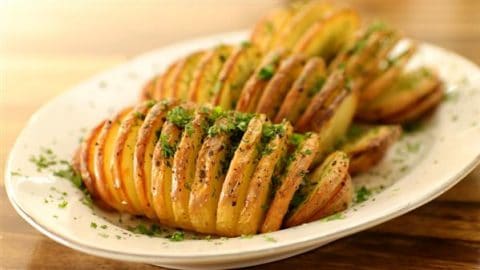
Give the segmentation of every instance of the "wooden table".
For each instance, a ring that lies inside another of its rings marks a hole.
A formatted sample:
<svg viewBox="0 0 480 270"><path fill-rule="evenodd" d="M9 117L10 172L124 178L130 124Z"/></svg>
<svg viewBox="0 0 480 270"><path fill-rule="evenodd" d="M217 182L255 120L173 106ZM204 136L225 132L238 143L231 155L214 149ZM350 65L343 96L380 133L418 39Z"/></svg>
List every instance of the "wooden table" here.
<svg viewBox="0 0 480 270"><path fill-rule="evenodd" d="M0 0L0 174L3 175L5 160L15 138L30 115L49 99L95 73L123 62L139 53L177 40L205 34L248 27L276 1L214 0L202 1L203 5L184 0L152 1L145 0L91 1L76 0L61 2ZM316 250L287 260L262 266L267 269L281 269L396 268L480 269L480 167L444 195L419 209L377 227L338 241ZM401 29L411 37L432 42L457 52L480 64L480 0L367 0L351 2L367 17L380 17ZM0 178L0 269L159 269L141 264L115 261L86 255L60 245L38 233L18 216L9 204Z"/></svg>

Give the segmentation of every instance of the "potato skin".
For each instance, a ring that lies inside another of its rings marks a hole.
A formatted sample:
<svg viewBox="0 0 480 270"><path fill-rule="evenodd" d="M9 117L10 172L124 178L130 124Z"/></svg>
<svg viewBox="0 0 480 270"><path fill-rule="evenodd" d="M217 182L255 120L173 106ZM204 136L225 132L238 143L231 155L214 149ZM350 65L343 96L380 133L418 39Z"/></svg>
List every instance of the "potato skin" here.
<svg viewBox="0 0 480 270"><path fill-rule="evenodd" d="M340 190L344 181L348 175L349 162L348 157L344 152L337 151L329 155L325 160L322 165L316 168L311 177L311 182L309 185L315 184L314 188L308 193L306 198L297 208L293 210L291 214L287 219L285 223L286 227L296 226L309 221L315 213L324 208L332 197Z"/></svg>
<svg viewBox="0 0 480 270"><path fill-rule="evenodd" d="M269 51L275 44L283 27L288 23L294 14L295 10L291 8L287 7L283 7L274 10L261 19L254 27L250 39L254 45L258 47L260 51L265 52Z"/></svg>
<svg viewBox="0 0 480 270"><path fill-rule="evenodd" d="M202 51L192 53L181 60L175 68L172 75L172 88L171 97L179 99L184 100L188 97L190 84L193 78L195 70L198 66L199 61L204 54L205 53Z"/></svg>
<svg viewBox="0 0 480 270"><path fill-rule="evenodd" d="M276 191L273 199L268 210L260 231L263 233L275 231L280 229L284 218L288 210L289 205L303 178L308 171L310 166L319 150L319 136L313 132L300 146L294 154L294 159L288 166L281 182L280 186Z"/></svg>
<svg viewBox="0 0 480 270"><path fill-rule="evenodd" d="M275 136L267 145L267 149L272 149L271 153L262 156L255 170L248 188L244 206L239 216L239 220L237 226L237 235L249 235L257 233L264 219L265 213L269 203L269 197L272 186L272 177L274 176L274 172L281 158L285 157L287 153L287 145L293 130L293 128L289 122L285 122L283 125L284 132Z"/></svg>

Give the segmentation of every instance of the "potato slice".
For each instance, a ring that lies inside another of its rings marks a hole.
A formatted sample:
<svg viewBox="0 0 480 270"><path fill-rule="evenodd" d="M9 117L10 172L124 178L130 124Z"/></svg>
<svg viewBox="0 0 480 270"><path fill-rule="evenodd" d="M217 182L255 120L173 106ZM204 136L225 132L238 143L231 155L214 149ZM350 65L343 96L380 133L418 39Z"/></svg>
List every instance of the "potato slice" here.
<svg viewBox="0 0 480 270"><path fill-rule="evenodd" d="M272 187L272 179L274 176L274 172L279 162L287 153L287 143L293 131L293 128L289 122L285 122L278 125L280 127L280 131L273 135L273 136L263 149L262 156L256 167L250 182L247 193L244 206L239 216L239 220L237 226L237 235L248 235L257 233L264 218L266 210L268 206ZM265 135L261 138L264 140Z"/></svg>
<svg viewBox="0 0 480 270"><path fill-rule="evenodd" d="M254 112L266 114L269 119L273 119L277 113L283 101L285 96L293 83L297 78L306 62L306 58L301 55L291 55L291 56L282 61L277 71L264 89L256 108Z"/></svg>
<svg viewBox="0 0 480 270"><path fill-rule="evenodd" d="M229 160L226 160L227 154L230 150L230 134L222 132L213 136L208 136L205 140L199 152L196 164L195 178L193 182L189 200L189 210L190 220L195 230L202 233L207 233L211 234L216 233L216 219L217 207L220 194L225 177L226 172L224 164L228 164ZM215 124L219 125L228 120L224 118L218 120Z"/></svg>
<svg viewBox="0 0 480 270"><path fill-rule="evenodd" d="M326 18L330 14L334 11L334 7L331 4L319 1L311 1L311 2L302 6L299 10L281 30L277 41L275 46L281 46L286 48L289 50L293 49L293 48L304 34L313 24Z"/></svg>
<svg viewBox="0 0 480 270"><path fill-rule="evenodd" d="M79 166L78 170L80 173L83 182L88 191L91 195L93 199L100 199L109 204L110 200L108 198L110 197L107 191L105 186L100 183L95 175L94 170L94 148L98 141L99 134L104 125L106 121L101 121L98 125L94 127L82 142L79 151L78 162L79 160Z"/></svg>
<svg viewBox="0 0 480 270"><path fill-rule="evenodd" d="M162 75L162 76L157 77L155 81L153 93L153 99L156 100L160 100L170 98L174 97L173 96L173 87L175 71L176 71L178 66L180 65L181 61L176 61L170 65Z"/></svg>
<svg viewBox="0 0 480 270"><path fill-rule="evenodd" d="M381 160L390 146L398 139L401 133L401 127L393 125L391 126L374 126L372 127L353 125L347 133L346 140L340 148L343 151L350 157L350 173L355 174L367 171Z"/></svg>
<svg viewBox="0 0 480 270"><path fill-rule="evenodd" d="M194 70L192 81L191 80L188 96L188 100L202 104L209 102L212 98L212 90L222 68L225 62L232 52L232 47L228 45L219 45L203 55L199 62L195 71Z"/></svg>
<svg viewBox="0 0 480 270"><path fill-rule="evenodd" d="M390 60L387 60L387 66L381 73L376 75L361 91L360 98L361 103L367 103L374 99L382 92L387 88L397 79L416 50L416 46L411 46L405 51L396 57Z"/></svg>
<svg viewBox="0 0 480 270"><path fill-rule="evenodd" d="M352 204L354 195L354 187L350 176L347 175L346 179L342 182L340 191L337 192L327 203L325 207L313 215L308 222L315 221L342 211L348 209L351 204Z"/></svg>
<svg viewBox="0 0 480 270"><path fill-rule="evenodd" d="M397 113L397 114L389 116L381 121L386 122L384 123L401 124L406 123L417 119L421 117L426 113L432 110L441 103L444 97L443 87L440 85L435 88L433 92L422 98L413 104L403 111Z"/></svg>
<svg viewBox="0 0 480 270"><path fill-rule="evenodd" d="M158 75L157 75L148 81L142 89L139 97L139 101L143 101L150 100L154 98L154 93L157 80L161 78L162 76L162 74Z"/></svg>
<svg viewBox="0 0 480 270"><path fill-rule="evenodd" d="M285 98L279 111L273 121L277 123L285 119L286 119L294 124L309 103L311 97L321 90L326 78L325 62L320 58L314 57L309 60L302 71Z"/></svg>
<svg viewBox="0 0 480 270"><path fill-rule="evenodd" d="M295 195L295 199L292 205L293 208L288 218L286 219L285 226L288 227L296 226L309 221L314 215L317 212L324 208L332 197L340 190L344 181L348 177L349 160L347 154L343 152L337 151L328 156L322 164L321 166L318 166L299 191Z"/></svg>
<svg viewBox="0 0 480 270"><path fill-rule="evenodd" d="M133 163L134 149L137 138L138 132L150 107L145 103L139 105L125 117L121 124L117 137L114 143L114 154L113 165L112 167L114 179L116 186L120 186L126 195L128 204L131 205L136 214L143 214L144 211L140 202L139 196L145 196L145 194L137 194L135 184L133 173Z"/></svg>
<svg viewBox="0 0 480 270"><path fill-rule="evenodd" d="M135 146L133 171L136 193L142 195L138 197L146 216L153 219L156 215L152 205L153 201L151 190L152 176L152 160L154 149L163 125L165 121L165 116L170 107L176 103L173 102L159 102L158 104L150 103L152 106L145 118L145 120L140 128Z"/></svg>
<svg viewBox="0 0 480 270"><path fill-rule="evenodd" d="M118 182L115 182L112 168L112 164L114 159L114 148L121 124L131 112L133 108L129 107L121 111L111 119L106 121L98 137L94 152L94 169L95 177L98 182L98 185L106 187L111 197L112 206L119 211L124 212L135 213L135 212L131 205L127 203L127 197L125 193Z"/></svg>
<svg viewBox="0 0 480 270"><path fill-rule="evenodd" d="M440 81L436 74L428 68L422 67L401 75L392 85L371 102L363 104L362 105L357 113L357 117L362 120L369 121L377 121L388 118L390 116L399 113L434 91L440 85Z"/></svg>
<svg viewBox="0 0 480 270"><path fill-rule="evenodd" d="M250 77L242 90L237 103L236 110L243 112L254 112L257 105L259 99L265 87L272 77L274 76L275 72L278 68L281 59L285 56L287 51L283 48L279 48L272 51L264 57L260 64L255 71Z"/></svg>
<svg viewBox="0 0 480 270"><path fill-rule="evenodd" d="M360 22L359 16L353 9L346 8L333 13L325 19L318 21L309 28L296 43L293 49L293 53L302 53L309 57L316 56L320 56L325 59L330 59L351 39L352 39L354 32L359 28Z"/></svg>
<svg viewBox="0 0 480 270"><path fill-rule="evenodd" d="M280 229L284 218L294 195L308 171L315 157L318 153L319 147L319 138L317 134L313 133L307 133L307 136L294 153L293 158L288 165L285 173L282 178L280 186L276 191L265 218L260 231L263 233L275 231Z"/></svg>
<svg viewBox="0 0 480 270"><path fill-rule="evenodd" d="M264 53L270 50L276 42L280 33L284 27L292 17L295 11L291 8L287 7L283 7L274 10L261 19L254 27L252 31L250 40L260 51Z"/></svg>
<svg viewBox="0 0 480 270"><path fill-rule="evenodd" d="M219 234L223 235L232 236L236 235L236 231L238 219L240 212L243 208L250 180L258 160L259 153L258 149L262 135L262 127L266 120L265 115L257 115L250 121L238 147L235 152L231 162L221 191L217 209L216 229Z"/></svg>
<svg viewBox="0 0 480 270"><path fill-rule="evenodd" d="M182 132L181 128L172 123L167 121L163 125L159 139L156 143L152 160L152 176L151 191L153 203L152 202L153 208L160 222L160 223L171 226L175 226L171 197L172 170L173 160L177 145L180 140Z"/></svg>
<svg viewBox="0 0 480 270"><path fill-rule="evenodd" d="M224 109L228 109L235 108L242 89L244 85L255 69L261 56L260 51L255 47L248 44L243 44L235 49L227 60L220 73L218 78L213 87L213 98L212 105L220 106Z"/></svg>
<svg viewBox="0 0 480 270"><path fill-rule="evenodd" d="M180 60L178 65L176 65L175 69L172 75L172 93L171 97L183 100L187 100L189 90L195 71L198 66L200 60L205 52L201 51L199 52L195 52L191 54Z"/></svg>
<svg viewBox="0 0 480 270"><path fill-rule="evenodd" d="M171 193L172 207L176 225L186 229L193 229L192 225L190 221L188 206L192 183L194 180L197 157L201 147L203 139L206 133L208 126L208 121L207 116L202 110L198 110L195 115L192 121L186 125L173 160L172 179L172 189Z"/></svg>

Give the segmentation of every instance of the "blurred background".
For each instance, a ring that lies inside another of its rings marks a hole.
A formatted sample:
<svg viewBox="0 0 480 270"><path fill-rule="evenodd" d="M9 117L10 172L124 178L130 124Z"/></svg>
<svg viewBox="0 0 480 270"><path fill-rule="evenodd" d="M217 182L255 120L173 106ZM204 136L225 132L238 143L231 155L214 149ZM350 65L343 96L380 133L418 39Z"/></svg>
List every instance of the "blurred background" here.
<svg viewBox="0 0 480 270"><path fill-rule="evenodd" d="M7 154L16 137L30 115L49 99L92 75L126 61L139 54L174 42L220 32L248 29L264 14L273 7L288 1L260 0L86 0L57 1L53 0L0 0L0 175L2 175ZM403 31L407 36L436 44L454 51L480 64L480 0L350 0L345 2L357 8L365 19L383 19ZM89 269L100 263L114 268L126 265L81 254L58 245L40 235L18 217L8 203L3 186L3 178L0 179L0 262L15 269L27 268L36 269L60 269L81 259L84 263L74 269ZM441 200L460 202L480 202L480 171L478 168L474 173L441 198ZM420 226L417 220L409 222L408 214L404 222L395 220L397 227L411 227ZM363 247L356 242L351 245L343 243L343 249L348 250ZM454 230L455 224L445 223L445 230ZM284 264L294 266L301 256ZM58 253L64 254L65 259L57 261ZM341 245L333 254L344 252ZM424 223L426 232L431 226ZM479 246L477 250L477 263L480 252ZM480 214L477 206L473 213ZM332 257L333 262L341 257ZM384 247L378 247L379 253ZM8 241L10 248L5 248ZM129 268L138 267L131 264Z"/></svg>

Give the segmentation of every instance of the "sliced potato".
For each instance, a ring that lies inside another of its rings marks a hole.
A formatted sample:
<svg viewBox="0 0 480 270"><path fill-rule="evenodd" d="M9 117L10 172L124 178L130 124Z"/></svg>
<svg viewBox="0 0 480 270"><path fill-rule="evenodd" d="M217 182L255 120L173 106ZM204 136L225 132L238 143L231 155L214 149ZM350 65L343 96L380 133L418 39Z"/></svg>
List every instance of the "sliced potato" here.
<svg viewBox="0 0 480 270"><path fill-rule="evenodd" d="M232 47L228 45L219 45L203 55L201 60L199 62L193 76L189 89L188 100L202 104L209 102L212 98L214 85L225 62L232 52Z"/></svg>
<svg viewBox="0 0 480 270"><path fill-rule="evenodd" d="M317 167L305 184L296 194L297 198L296 204L297 203L285 223L286 227L296 226L309 221L314 215L317 212L324 208L332 197L340 190L344 181L348 177L349 160L347 154L343 152L337 151L328 156L322 164L323 165Z"/></svg>
<svg viewBox="0 0 480 270"><path fill-rule="evenodd" d="M171 193L172 207L176 225L183 228L189 229L193 229L189 215L189 200L192 183L194 181L197 157L201 147L204 136L208 127L207 116L203 111L198 110L195 115L192 121L186 125L173 160L172 179L172 188Z"/></svg>
<svg viewBox="0 0 480 270"><path fill-rule="evenodd" d="M269 197L272 187L272 179L274 176L274 171L281 158L285 156L287 151L287 143L294 129L288 121L281 124L281 132L277 133L268 143L262 153L262 157L261 157L250 181L245 201L245 204L239 216L237 227L237 235L248 235L257 233L264 219L265 213L269 203Z"/></svg>
<svg viewBox="0 0 480 270"><path fill-rule="evenodd" d="M303 69L301 73L286 96L273 122L279 123L284 119L286 119L294 124L298 118L305 109L311 97L313 97L316 93L320 91L326 78L325 62L320 58L314 57L309 60Z"/></svg>
<svg viewBox="0 0 480 270"><path fill-rule="evenodd" d="M302 6L299 10L281 30L277 41L275 45L284 47L290 50L292 49L303 35L313 24L326 18L330 14L334 11L334 7L331 4L319 1L311 1L311 2Z"/></svg>
<svg viewBox="0 0 480 270"><path fill-rule="evenodd" d="M341 185L341 189L331 198L323 208L312 216L308 222L314 221L329 216L347 209L352 203L354 195L354 187L350 176L348 174L347 176Z"/></svg>
<svg viewBox="0 0 480 270"><path fill-rule="evenodd" d="M113 207L122 212L135 213L133 208L127 201L127 197L120 184L116 181L114 179L112 168L112 164L115 157L114 154L114 148L121 124L133 109L129 107L121 111L111 119L106 121L99 135L95 146L94 168L95 177L99 186L103 186L107 188L110 195L111 195Z"/></svg>
<svg viewBox="0 0 480 270"><path fill-rule="evenodd" d="M339 148L349 156L350 160L350 173L354 174L367 171L381 160L390 146L392 144L397 140L401 133L401 126L372 126L374 127L358 126L356 125L351 127L350 131L348 132L346 142Z"/></svg>
<svg viewBox="0 0 480 270"><path fill-rule="evenodd" d="M424 67L407 72L401 75L389 88L384 91L376 98L370 102L362 104L357 113L357 118L367 121L377 121L388 118L389 116L394 115L404 110L421 99L434 91L440 85L440 80L434 72Z"/></svg>
<svg viewBox="0 0 480 270"><path fill-rule="evenodd" d="M258 150L261 143L262 131L262 127L266 120L265 114L252 117L238 147L235 152L230 164L225 180L223 184L217 208L216 231L222 235L232 236L236 235L236 231L238 219L240 212L243 208L250 180L258 160L259 152Z"/></svg>
<svg viewBox="0 0 480 270"><path fill-rule="evenodd" d="M308 172L309 168L318 152L319 148L319 138L317 134L313 133L308 133L306 139L302 142L293 155L293 160L289 163L283 176L279 187L276 191L265 218L260 231L263 233L275 231L280 229L284 218L294 195L304 178Z"/></svg>
<svg viewBox="0 0 480 270"><path fill-rule="evenodd" d="M172 208L171 192L172 182L172 168L174 155L177 145L181 138L182 130L177 126L167 121L164 124L162 128L160 137L155 146L152 161L152 176L151 191L153 203L153 208L160 222L166 225L175 226L175 221Z"/></svg>
<svg viewBox="0 0 480 270"><path fill-rule="evenodd" d="M265 87L272 77L274 76L275 72L278 68L280 61L286 54L286 50L282 48L277 48L266 55L254 72L250 77L243 88L239 97L236 108L237 111L246 112L254 112L257 105L259 99Z"/></svg>
<svg viewBox="0 0 480 270"><path fill-rule="evenodd" d="M122 189L127 196L127 203L131 205L136 214L144 214L140 201L139 196L143 196L146 194L137 194L133 174L133 163L134 149L137 138L138 132L150 107L145 104L140 104L126 116L122 122L116 139L114 143L114 158L112 162L112 168L115 182L117 186L121 186Z"/></svg>
<svg viewBox="0 0 480 270"><path fill-rule="evenodd" d="M244 85L255 69L261 56L260 51L255 47L248 44L243 44L235 49L227 60L222 69L216 82L213 87L213 91L214 95L212 103L213 105L220 106L224 109L228 109L235 108L242 89Z"/></svg>
<svg viewBox="0 0 480 270"><path fill-rule="evenodd" d="M265 114L270 119L274 118L283 101L285 96L293 83L300 73L306 61L306 58L298 54L296 55L292 55L281 62L277 72L274 75L265 88L256 107L255 112Z"/></svg>
<svg viewBox="0 0 480 270"><path fill-rule="evenodd" d="M162 75L162 76L157 77L155 81L153 93L153 99L156 100L160 100L170 98L174 97L173 96L173 87L175 71L179 68L178 67L181 63L181 61L177 61L173 63L172 63Z"/></svg>
<svg viewBox="0 0 480 270"><path fill-rule="evenodd" d="M163 76L161 75L156 75L156 76L149 80L142 89L139 97L139 101L143 101L150 100L154 98L154 93L156 85L157 80Z"/></svg>
<svg viewBox="0 0 480 270"><path fill-rule="evenodd" d="M172 92L171 97L183 100L187 100L190 86L196 69L200 60L205 52L201 51L199 52L195 52L187 56L180 61L173 72L172 77Z"/></svg>
<svg viewBox="0 0 480 270"><path fill-rule="evenodd" d="M103 121L94 127L86 137L86 139L82 141L79 152L79 166L78 170L80 173L84 184L88 191L94 199L99 199L103 200L107 205L110 201L108 191L105 186L98 182L97 178L94 172L94 150L96 144L98 144L98 140L99 134L104 125L106 121Z"/></svg>
<svg viewBox="0 0 480 270"><path fill-rule="evenodd" d="M302 53L309 57L316 56L320 56L326 59L330 59L352 39L354 33L359 27L360 21L358 14L352 9L346 8L333 13L325 19L318 21L309 28L296 43L293 49L293 53Z"/></svg>
<svg viewBox="0 0 480 270"><path fill-rule="evenodd" d="M216 233L216 219L217 207L220 194L225 177L226 170L223 168L225 163L230 162L225 159L231 143L229 134L221 133L214 136L208 136L205 140L199 152L197 160L195 176L192 186L189 201L189 210L190 220L195 230L202 233L207 233L211 234ZM215 123L218 124L223 121L228 121L225 119L220 119Z"/></svg>
<svg viewBox="0 0 480 270"><path fill-rule="evenodd" d="M271 49L276 42L280 33L284 27L294 14L294 9L287 7L283 7L274 10L261 19L254 27L250 39L254 45L258 47L260 51L265 53Z"/></svg>
<svg viewBox="0 0 480 270"><path fill-rule="evenodd" d="M140 128L135 146L133 174L137 194L142 194L142 196L137 196L146 216L152 219L156 217L152 204L153 204L153 200L151 191L152 175L152 160L154 149L163 125L165 121L165 116L168 110L174 103L172 102L161 102L154 104L152 102L152 107L146 115L145 120Z"/></svg>

